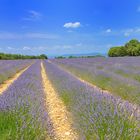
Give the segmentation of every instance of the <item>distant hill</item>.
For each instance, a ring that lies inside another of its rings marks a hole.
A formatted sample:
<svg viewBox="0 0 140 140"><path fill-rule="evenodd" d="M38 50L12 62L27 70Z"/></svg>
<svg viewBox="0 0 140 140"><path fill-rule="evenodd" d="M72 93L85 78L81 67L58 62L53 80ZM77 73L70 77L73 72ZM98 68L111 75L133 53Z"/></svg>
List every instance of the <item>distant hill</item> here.
<svg viewBox="0 0 140 140"><path fill-rule="evenodd" d="M81 54L67 54L61 55L65 57L73 56L77 57L86 56L95 56L99 55L103 56L107 56L107 54L95 53L85 53Z"/></svg>
<svg viewBox="0 0 140 140"><path fill-rule="evenodd" d="M67 54L59 55L49 56L49 58L54 58L59 56L66 57L70 57L71 56L76 57L80 57L84 56L82 57L91 56L98 56L96 55L105 56L106 58L107 54L99 53L82 53L80 54Z"/></svg>

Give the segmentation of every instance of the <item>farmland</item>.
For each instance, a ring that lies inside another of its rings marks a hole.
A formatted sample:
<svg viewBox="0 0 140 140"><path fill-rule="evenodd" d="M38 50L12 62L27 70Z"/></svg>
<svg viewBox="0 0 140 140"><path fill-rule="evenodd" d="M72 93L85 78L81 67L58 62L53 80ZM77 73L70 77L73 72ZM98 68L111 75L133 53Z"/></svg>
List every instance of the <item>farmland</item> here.
<svg viewBox="0 0 140 140"><path fill-rule="evenodd" d="M102 58L87 58L65 59L35 60L1 60L0 63L0 140L8 140L10 139L15 140L139 140L140 138L140 70L140 57L108 58Z"/></svg>

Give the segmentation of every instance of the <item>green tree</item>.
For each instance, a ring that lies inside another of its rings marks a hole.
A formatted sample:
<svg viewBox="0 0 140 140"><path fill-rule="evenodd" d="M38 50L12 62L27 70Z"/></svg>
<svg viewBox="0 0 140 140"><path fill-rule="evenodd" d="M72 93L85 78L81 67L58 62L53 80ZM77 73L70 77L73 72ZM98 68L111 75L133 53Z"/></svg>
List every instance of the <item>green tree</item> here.
<svg viewBox="0 0 140 140"><path fill-rule="evenodd" d="M131 40L125 44L125 46L120 47L116 47L110 48L109 53L108 51L108 56L112 57L123 56L140 56L140 42L138 40L134 39Z"/></svg>
<svg viewBox="0 0 140 140"><path fill-rule="evenodd" d="M126 56L127 54L126 49L122 46L118 46L120 47L114 47L110 48L109 53L108 51L108 56L113 57Z"/></svg>
<svg viewBox="0 0 140 140"><path fill-rule="evenodd" d="M40 57L40 59L48 59L47 55L43 54L41 54Z"/></svg>
<svg viewBox="0 0 140 140"><path fill-rule="evenodd" d="M134 47L132 50L133 54L133 56L140 56L140 44L138 45L136 46L138 47Z"/></svg>
<svg viewBox="0 0 140 140"><path fill-rule="evenodd" d="M126 51L127 49L127 54L130 56L137 56L138 54L137 52L139 47L140 43L138 40L134 39L131 40L127 43L125 45ZM136 55L136 54L137 54L137 55Z"/></svg>
<svg viewBox="0 0 140 140"><path fill-rule="evenodd" d="M41 56L27 55L14 54L10 54L0 53L0 59L3 60L9 60L22 59L47 59L48 58L45 54L39 55Z"/></svg>

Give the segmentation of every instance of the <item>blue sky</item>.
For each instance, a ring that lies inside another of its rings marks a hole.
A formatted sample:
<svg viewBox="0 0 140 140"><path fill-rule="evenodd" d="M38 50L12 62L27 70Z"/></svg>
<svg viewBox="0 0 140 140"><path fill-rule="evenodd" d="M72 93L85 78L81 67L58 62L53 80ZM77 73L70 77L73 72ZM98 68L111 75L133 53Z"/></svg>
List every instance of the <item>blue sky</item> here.
<svg viewBox="0 0 140 140"><path fill-rule="evenodd" d="M27 54L38 54L45 53L49 55L73 54L98 52L101 53L107 53L108 49L113 46L122 45L129 40L133 38L140 39L140 0L68 0L4 0L0 0L0 52L16 53Z"/></svg>

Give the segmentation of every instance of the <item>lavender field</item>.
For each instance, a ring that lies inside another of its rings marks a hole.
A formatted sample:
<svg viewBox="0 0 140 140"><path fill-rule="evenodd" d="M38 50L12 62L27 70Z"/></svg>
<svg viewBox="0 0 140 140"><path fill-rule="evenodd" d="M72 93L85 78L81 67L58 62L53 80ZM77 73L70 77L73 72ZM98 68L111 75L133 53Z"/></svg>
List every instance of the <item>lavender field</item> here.
<svg viewBox="0 0 140 140"><path fill-rule="evenodd" d="M19 71L27 66L33 62L30 60L21 60L23 61L17 60L1 60L0 63L0 84L6 80L11 77Z"/></svg>
<svg viewBox="0 0 140 140"><path fill-rule="evenodd" d="M13 77L23 69L28 68L17 79L13 81L7 89L0 93L0 140L139 140L140 138L140 71L140 57L127 57L123 58L92 58L66 59L34 60L0 61L0 78L2 82L0 87L4 86L4 82Z"/></svg>
<svg viewBox="0 0 140 140"><path fill-rule="evenodd" d="M59 59L52 60L52 62L58 65L80 78L94 85L96 85L101 88L101 89L110 91L114 96L118 96L135 104L136 104L140 105L140 85L139 87L140 81L140 57L123 57L121 58L93 58L68 59L59 60Z"/></svg>

